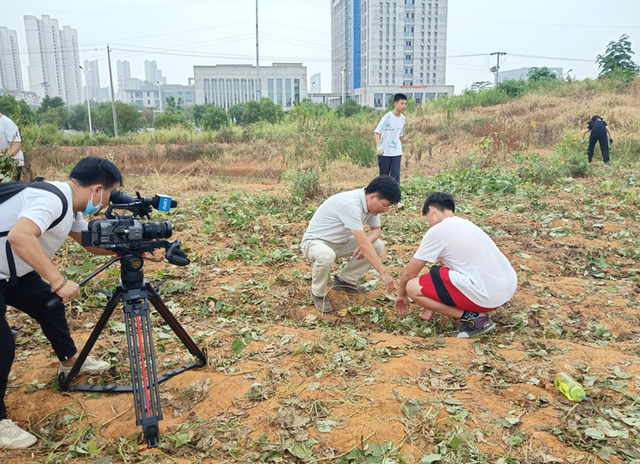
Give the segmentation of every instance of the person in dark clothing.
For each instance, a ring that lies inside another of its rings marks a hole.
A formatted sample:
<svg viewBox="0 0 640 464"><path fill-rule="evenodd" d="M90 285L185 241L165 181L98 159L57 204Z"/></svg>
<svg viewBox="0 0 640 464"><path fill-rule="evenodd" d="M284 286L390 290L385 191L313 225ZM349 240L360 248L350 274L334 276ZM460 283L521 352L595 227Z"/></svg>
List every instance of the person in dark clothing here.
<svg viewBox="0 0 640 464"><path fill-rule="evenodd" d="M609 143L613 145L613 137L610 129L605 121L598 115L594 115L587 125L587 127L582 134L582 143L584 143L586 134L590 131L590 136L587 154L589 163L591 163L593 156L596 142L599 142L604 164L609 166Z"/></svg>

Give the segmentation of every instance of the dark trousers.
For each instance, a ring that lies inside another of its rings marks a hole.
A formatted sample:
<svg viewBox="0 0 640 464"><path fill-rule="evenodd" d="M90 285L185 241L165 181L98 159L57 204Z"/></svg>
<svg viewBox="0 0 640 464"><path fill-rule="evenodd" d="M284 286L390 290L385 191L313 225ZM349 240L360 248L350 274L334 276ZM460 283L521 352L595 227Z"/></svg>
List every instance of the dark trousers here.
<svg viewBox="0 0 640 464"><path fill-rule="evenodd" d="M589 140L588 151L587 150L589 164L591 163L594 153L594 149L597 141L599 142L603 160L607 164L609 161L609 147L608 140L606 132L600 135L595 135L592 133Z"/></svg>
<svg viewBox="0 0 640 464"><path fill-rule="evenodd" d="M50 287L35 271L18 278L17 286L9 286L7 281L0 281L0 420L7 418L6 407L4 401L9 374L15 355L15 344L11 329L6 320L7 304L22 311L36 320L40 325L44 334L50 342L56 354L60 360L66 360L72 357L77 351L69 331L65 314L64 305L59 304L49 311L45 305L54 297Z"/></svg>
<svg viewBox="0 0 640 464"><path fill-rule="evenodd" d="M398 156L378 156L379 172L380 175L389 175L395 179L398 184L400 184L400 180L401 160L402 156L400 155Z"/></svg>

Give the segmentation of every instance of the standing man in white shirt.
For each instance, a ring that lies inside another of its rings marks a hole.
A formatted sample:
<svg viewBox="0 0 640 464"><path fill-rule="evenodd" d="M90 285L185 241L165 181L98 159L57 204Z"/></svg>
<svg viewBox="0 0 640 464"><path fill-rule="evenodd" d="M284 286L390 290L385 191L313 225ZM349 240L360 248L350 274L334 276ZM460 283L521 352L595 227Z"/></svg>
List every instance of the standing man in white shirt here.
<svg viewBox="0 0 640 464"><path fill-rule="evenodd" d="M496 327L488 313L509 301L514 295L517 285L517 275L508 260L487 234L471 222L456 216L454 199L450 194L435 192L427 198L422 211L431 226L425 235L417 251L401 275L395 309L400 316L409 312L409 298L425 310L420 317L428 321L435 312L460 320L459 329L448 335L465 338L481 335ZM418 275L428 262L434 263L439 260L443 266L432 266L428 274Z"/></svg>
<svg viewBox="0 0 640 464"><path fill-rule="evenodd" d="M407 102L407 97L404 93L399 93L394 96L394 109L386 114L381 120L374 131L377 148L379 171L379 175L389 175L395 179L398 184L400 184L400 178L402 151L402 145L401 141L404 132L405 116L402 114L406 108Z"/></svg>
<svg viewBox="0 0 640 464"><path fill-rule="evenodd" d="M44 182L45 187L31 184L0 204L0 449L20 449L29 447L37 441L35 436L22 429L7 416L7 409L4 399L15 354L16 345L5 315L9 305L27 314L38 322L60 361L58 372L69 373L79 356L67 323L64 305L81 295L78 283L67 279L50 259L63 244L68 236L81 243L81 233L88 227L81 215L92 216L109 204L111 192L122 183L121 173L115 165L106 159L94 157L87 157L80 160L71 171L68 182ZM111 367L108 362L88 357L78 373L99 373ZM46 306L56 294L62 300L50 309ZM90 251L97 254L110 254L105 249L86 247Z"/></svg>
<svg viewBox="0 0 640 464"><path fill-rule="evenodd" d="M380 240L381 232L381 224L379 214L386 211L401 199L400 187L394 179L389 176L379 176L371 181L367 187L339 193L325 200L315 212L303 237L301 247L305 257L313 261L312 284L312 297L315 307L320 311L326 313L334 310L327 295L327 280L333 264L337 258L351 256L350 260L346 267L333 279L332 288L350 293L365 293L368 289L357 282L372 265L379 273L388 294L393 294L394 282L379 258L384 249L384 243ZM364 229L365 224L369 226L368 234Z"/></svg>
<svg viewBox="0 0 640 464"><path fill-rule="evenodd" d="M9 118L1 113L0 114L0 154L5 152L16 160L18 164L18 168L15 181L19 181L21 176L22 168L24 164L24 156L21 150L21 140L19 130L16 124Z"/></svg>

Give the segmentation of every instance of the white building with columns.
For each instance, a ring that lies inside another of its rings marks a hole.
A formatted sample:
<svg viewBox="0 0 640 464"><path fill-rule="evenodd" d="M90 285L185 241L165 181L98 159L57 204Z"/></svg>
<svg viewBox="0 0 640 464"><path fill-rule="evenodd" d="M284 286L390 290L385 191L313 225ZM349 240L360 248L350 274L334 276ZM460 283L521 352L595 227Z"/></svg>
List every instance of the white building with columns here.
<svg viewBox="0 0 640 464"><path fill-rule="evenodd" d="M197 104L211 103L226 109L236 104L258 99L258 90L260 97L268 97L285 110L292 108L294 104L307 98L307 68L299 63L275 63L271 66L260 66L260 80L257 85L257 71L254 65L236 65L194 66L195 92L195 99Z"/></svg>

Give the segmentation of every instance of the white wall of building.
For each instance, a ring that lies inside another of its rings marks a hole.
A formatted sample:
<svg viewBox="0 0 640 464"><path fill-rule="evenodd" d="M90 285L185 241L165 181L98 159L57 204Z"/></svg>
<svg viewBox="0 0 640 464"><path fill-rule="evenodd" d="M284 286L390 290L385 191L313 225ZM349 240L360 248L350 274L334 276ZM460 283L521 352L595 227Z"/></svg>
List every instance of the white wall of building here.
<svg viewBox="0 0 640 464"><path fill-rule="evenodd" d="M218 65L216 66L194 66L195 96L197 104L211 103L226 109L233 105L257 99L257 71L254 65ZM276 63L272 66L260 66L260 93L262 97L268 97L285 110L292 108L296 100L301 101L307 97L307 72L306 67L298 63Z"/></svg>

